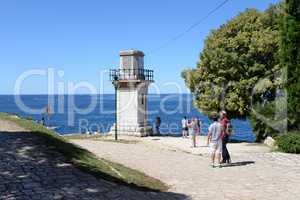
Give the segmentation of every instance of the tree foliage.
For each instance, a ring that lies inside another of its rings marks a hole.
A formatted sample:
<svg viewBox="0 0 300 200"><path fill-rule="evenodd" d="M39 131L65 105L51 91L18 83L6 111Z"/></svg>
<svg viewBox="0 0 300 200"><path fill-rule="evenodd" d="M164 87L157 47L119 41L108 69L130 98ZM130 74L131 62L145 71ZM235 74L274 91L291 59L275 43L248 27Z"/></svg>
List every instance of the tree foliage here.
<svg viewBox="0 0 300 200"><path fill-rule="evenodd" d="M289 130L300 129L300 0L286 0L284 11L285 11L281 21L280 31L281 35L280 52L280 61L281 67L287 69L287 81L286 83L288 107L287 105L288 121L288 126Z"/></svg>
<svg viewBox="0 0 300 200"><path fill-rule="evenodd" d="M251 104L268 100L274 100L275 88L281 84L273 74L279 70L279 61L278 57L279 43L279 26L280 6L272 6L265 12L260 12L254 9L248 9L217 29L212 31L207 38L202 52L196 69L187 69L182 72L182 76L193 94L195 98L195 104L201 111L207 114L224 109L234 118L244 118L249 116L251 112ZM259 81L263 83L261 87L255 87Z"/></svg>

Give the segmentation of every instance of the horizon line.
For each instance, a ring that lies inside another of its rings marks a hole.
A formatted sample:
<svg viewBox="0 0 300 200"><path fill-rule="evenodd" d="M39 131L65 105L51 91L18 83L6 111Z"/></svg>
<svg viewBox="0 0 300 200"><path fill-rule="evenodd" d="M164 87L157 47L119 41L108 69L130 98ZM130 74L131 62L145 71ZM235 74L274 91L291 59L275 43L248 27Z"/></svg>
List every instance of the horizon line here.
<svg viewBox="0 0 300 200"><path fill-rule="evenodd" d="M31 95L45 95L49 96L54 95L115 95L115 93L86 93L70 94L67 93L63 94L52 94L40 93L40 94L38 93L34 94L29 93L27 94L0 94L0 96L9 96L7 95L14 96ZM154 95L175 94L179 94L183 95L188 94L193 94L191 93L159 93L161 94L153 93L148 93L148 95Z"/></svg>

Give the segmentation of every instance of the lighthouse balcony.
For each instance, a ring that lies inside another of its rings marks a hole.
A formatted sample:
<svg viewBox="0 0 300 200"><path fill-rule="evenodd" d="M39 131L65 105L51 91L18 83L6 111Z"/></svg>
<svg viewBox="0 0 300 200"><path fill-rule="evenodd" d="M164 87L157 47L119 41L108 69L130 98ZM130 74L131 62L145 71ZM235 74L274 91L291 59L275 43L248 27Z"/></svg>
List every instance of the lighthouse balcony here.
<svg viewBox="0 0 300 200"><path fill-rule="evenodd" d="M148 81L152 82L154 81L153 76L153 70L145 69L111 69L110 72L110 80L113 81Z"/></svg>

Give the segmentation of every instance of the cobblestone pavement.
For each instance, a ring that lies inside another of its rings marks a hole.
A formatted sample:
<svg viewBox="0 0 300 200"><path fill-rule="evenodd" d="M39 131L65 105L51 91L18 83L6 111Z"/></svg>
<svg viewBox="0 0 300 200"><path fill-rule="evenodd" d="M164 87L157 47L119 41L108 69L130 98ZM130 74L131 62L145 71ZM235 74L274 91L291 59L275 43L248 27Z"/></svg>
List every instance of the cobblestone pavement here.
<svg viewBox="0 0 300 200"><path fill-rule="evenodd" d="M209 158L207 154L197 155L178 150L178 148L163 147L156 137L151 143L146 141L150 139L143 140L135 144L125 144L109 142L104 142L92 140L71 140L93 152L97 155L123 164L132 168L143 171L151 176L159 179L171 186L171 191L188 195L193 199L218 199L247 200L251 199L264 200L280 200L284 199L295 200L300 200L300 155L296 155L272 152L266 152L263 147L263 152L259 152L258 146L255 151L243 150L238 151L238 146L231 150L233 165L220 168L211 168L209 165ZM168 138L162 138L159 140L165 140ZM187 145L190 145L190 141L187 141ZM246 145L242 144L241 148ZM180 137L176 139L182 140ZM207 148L202 146L201 148Z"/></svg>
<svg viewBox="0 0 300 200"><path fill-rule="evenodd" d="M82 172L75 168L70 164L66 162L63 156L52 149L44 145L41 140L30 133L22 130L10 122L0 121L0 200L21 199L39 200L48 199L78 199L82 200L89 199L99 199L103 200L108 199L160 199L188 199L187 196L170 192L166 193L159 193L140 191L106 181L101 179L97 179L90 175Z"/></svg>

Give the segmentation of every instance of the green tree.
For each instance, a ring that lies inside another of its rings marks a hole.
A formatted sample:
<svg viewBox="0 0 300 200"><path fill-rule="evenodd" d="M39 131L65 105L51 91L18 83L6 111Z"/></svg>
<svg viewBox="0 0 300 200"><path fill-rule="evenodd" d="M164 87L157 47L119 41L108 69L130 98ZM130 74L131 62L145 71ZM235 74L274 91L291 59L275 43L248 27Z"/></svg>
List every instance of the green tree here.
<svg viewBox="0 0 300 200"><path fill-rule="evenodd" d="M204 48L200 55L200 59L196 69L187 69L182 72L182 76L193 94L195 98L195 105L203 112L207 114L225 109L232 118L247 118L251 113L252 105L258 103L274 100L275 96L276 88L280 83L274 75L280 68L278 56L279 44L279 26L280 6L272 6L265 12L260 12L254 9L248 9L217 29L212 31L205 41ZM255 88L259 80L263 80L260 87Z"/></svg>
<svg viewBox="0 0 300 200"><path fill-rule="evenodd" d="M280 49L280 61L281 67L287 69L287 80L286 84L287 94L287 100L288 104L287 108L288 120L288 129L291 130L298 129L299 131L300 125L300 0L286 0L284 8L284 14L281 21L280 32L281 36Z"/></svg>

